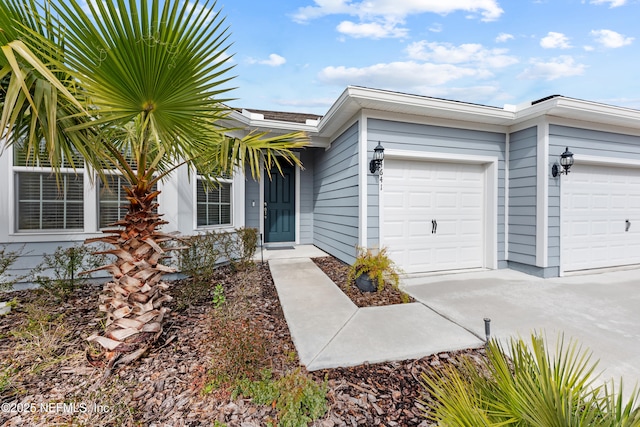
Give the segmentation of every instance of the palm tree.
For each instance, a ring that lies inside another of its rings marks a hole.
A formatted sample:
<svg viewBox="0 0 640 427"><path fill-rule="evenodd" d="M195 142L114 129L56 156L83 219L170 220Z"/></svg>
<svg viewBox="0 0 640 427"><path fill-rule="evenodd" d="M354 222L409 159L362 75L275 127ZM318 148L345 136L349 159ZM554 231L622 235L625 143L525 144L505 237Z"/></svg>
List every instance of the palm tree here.
<svg viewBox="0 0 640 427"><path fill-rule="evenodd" d="M299 163L291 150L306 145L307 136L300 132L271 138L262 133L251 133L243 138L234 138L223 124L230 111L226 105L230 70L228 31L220 14L210 0L191 2L175 0L101 0L83 5L77 0L36 4L34 0L5 0L0 7L0 29L11 28L5 32L0 60L0 79L6 86L0 125L0 139L23 148L29 156L45 156L53 167L59 167L62 160L79 158L102 179L107 169L116 169L126 181L127 214L100 237L86 242L102 241L114 247L104 253L115 255L115 261L101 268L109 271L114 279L106 284L100 297L100 310L107 314L105 330L88 338L102 347L109 367L138 359L160 336L170 297L166 292L170 286L161 280L164 274L173 270L161 262L166 256L166 244L176 237L159 230L165 222L156 212L158 191L153 186L183 164L206 177L214 186L216 177L247 164L255 178L262 169L280 168L280 162Z"/></svg>

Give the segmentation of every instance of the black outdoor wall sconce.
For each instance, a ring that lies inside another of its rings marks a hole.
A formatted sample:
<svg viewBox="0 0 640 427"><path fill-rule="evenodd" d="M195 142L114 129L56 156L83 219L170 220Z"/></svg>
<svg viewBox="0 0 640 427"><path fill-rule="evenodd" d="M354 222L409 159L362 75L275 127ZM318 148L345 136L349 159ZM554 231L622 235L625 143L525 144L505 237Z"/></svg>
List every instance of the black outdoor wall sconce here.
<svg viewBox="0 0 640 427"><path fill-rule="evenodd" d="M570 169L574 162L573 153L568 150L567 146L565 152L561 154L560 161L560 165L563 169L561 171L557 164L552 165L552 177L556 177L561 174L568 174Z"/></svg>
<svg viewBox="0 0 640 427"><path fill-rule="evenodd" d="M384 157L384 147L378 141L378 145L374 149L373 159L370 162L370 172L373 174L379 174L382 168Z"/></svg>

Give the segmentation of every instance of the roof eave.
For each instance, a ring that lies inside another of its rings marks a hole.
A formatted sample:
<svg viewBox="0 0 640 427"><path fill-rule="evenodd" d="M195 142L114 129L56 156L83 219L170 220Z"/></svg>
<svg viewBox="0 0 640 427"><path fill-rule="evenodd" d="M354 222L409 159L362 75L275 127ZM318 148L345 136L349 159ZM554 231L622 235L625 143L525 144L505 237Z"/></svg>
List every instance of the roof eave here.
<svg viewBox="0 0 640 427"><path fill-rule="evenodd" d="M538 104L536 104L516 112L514 123L515 124L544 115L575 120L623 127L636 129L640 129L640 110L633 109L577 99L564 97L556 97Z"/></svg>

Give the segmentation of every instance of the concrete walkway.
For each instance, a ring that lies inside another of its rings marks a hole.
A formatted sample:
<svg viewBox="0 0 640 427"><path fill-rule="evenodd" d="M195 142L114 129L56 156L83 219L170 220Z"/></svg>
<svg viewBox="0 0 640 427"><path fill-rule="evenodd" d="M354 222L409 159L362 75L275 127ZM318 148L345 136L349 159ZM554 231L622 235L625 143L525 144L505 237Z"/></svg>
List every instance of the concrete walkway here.
<svg viewBox="0 0 640 427"><path fill-rule="evenodd" d="M481 346L484 341L420 303L415 303L382 307L358 308L307 256L295 257L293 252L286 253L275 250L271 254L279 254L269 258L269 264L287 322L302 364L311 370L359 365L366 362L375 363L385 361L417 358L436 353Z"/></svg>
<svg viewBox="0 0 640 427"><path fill-rule="evenodd" d="M484 318L491 318L491 336L505 342L512 337L529 338L533 332L543 333L552 347L559 336L564 335L566 344L572 339L593 353L592 361L599 360L598 370L602 381L623 379L625 394L640 382L640 270L634 269L550 279L542 279L507 269L463 273L404 277L401 285L418 303L381 307L359 308L308 258L327 255L313 246L297 246L289 249L266 249L262 256L268 260L284 313L301 361L310 370L416 358L440 352L482 346L484 337Z"/></svg>

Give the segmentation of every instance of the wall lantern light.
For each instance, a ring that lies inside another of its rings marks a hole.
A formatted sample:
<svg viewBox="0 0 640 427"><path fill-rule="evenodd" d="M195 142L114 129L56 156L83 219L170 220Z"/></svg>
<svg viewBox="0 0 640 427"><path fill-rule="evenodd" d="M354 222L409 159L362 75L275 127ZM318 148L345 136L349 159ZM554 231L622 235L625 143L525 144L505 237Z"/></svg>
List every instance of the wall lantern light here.
<svg viewBox="0 0 640 427"><path fill-rule="evenodd" d="M568 174L570 169L574 162L573 153L570 152L567 146L565 152L561 154L560 161L560 165L562 168L562 170L559 169L558 164L554 164L552 168L552 177L556 177L561 174Z"/></svg>
<svg viewBox="0 0 640 427"><path fill-rule="evenodd" d="M384 157L384 147L378 141L378 145L374 149L373 159L370 162L370 172L373 174L379 174L382 168Z"/></svg>

